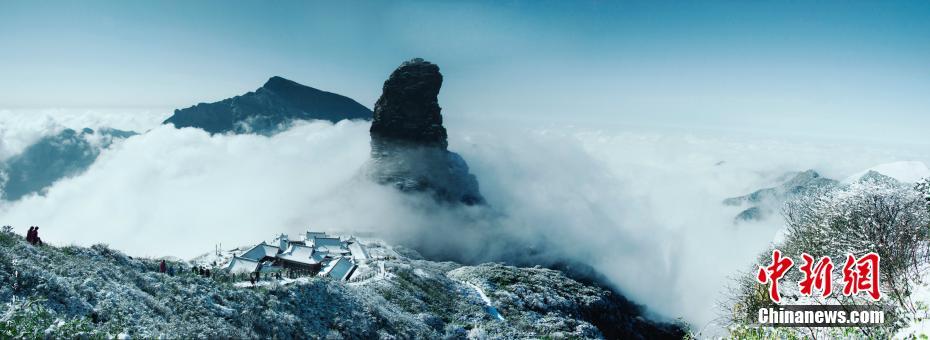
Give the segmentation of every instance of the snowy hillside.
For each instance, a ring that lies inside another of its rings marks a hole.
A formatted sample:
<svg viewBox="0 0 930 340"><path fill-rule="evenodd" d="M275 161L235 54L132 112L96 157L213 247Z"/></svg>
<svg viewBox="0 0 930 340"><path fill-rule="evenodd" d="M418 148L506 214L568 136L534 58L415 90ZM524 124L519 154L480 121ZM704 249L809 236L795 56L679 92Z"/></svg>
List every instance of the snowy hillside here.
<svg viewBox="0 0 930 340"><path fill-rule="evenodd" d="M186 262L167 261L174 275L158 272L158 260L133 258L103 245L84 247L31 246L16 234L0 232L0 298L4 303L0 312L1 337L74 336L78 335L183 338L200 337L271 338L506 338L549 337L593 338L612 337L681 338L679 327L652 323L610 291L576 282L551 269L518 268L495 264L464 266L455 263L426 261L410 250L370 240L367 244L373 259L360 268L351 283L320 277L263 281L255 286L221 277L207 278L193 273Z"/></svg>
<svg viewBox="0 0 930 340"><path fill-rule="evenodd" d="M900 161L889 163L881 164L859 172L848 177L844 182L849 183L856 181L871 171L873 171L892 178L903 183L915 183L924 178L930 177L930 168L922 162L918 161Z"/></svg>

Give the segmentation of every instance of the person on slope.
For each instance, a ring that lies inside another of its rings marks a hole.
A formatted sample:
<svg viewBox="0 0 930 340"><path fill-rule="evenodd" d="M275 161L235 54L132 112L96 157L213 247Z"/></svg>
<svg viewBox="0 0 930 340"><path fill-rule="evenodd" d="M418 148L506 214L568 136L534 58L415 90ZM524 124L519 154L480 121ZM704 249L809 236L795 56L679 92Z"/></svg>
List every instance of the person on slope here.
<svg viewBox="0 0 930 340"><path fill-rule="evenodd" d="M40 237L38 235L39 226L35 226L32 233L32 239L31 243L34 245L38 245L40 246L43 244Z"/></svg>

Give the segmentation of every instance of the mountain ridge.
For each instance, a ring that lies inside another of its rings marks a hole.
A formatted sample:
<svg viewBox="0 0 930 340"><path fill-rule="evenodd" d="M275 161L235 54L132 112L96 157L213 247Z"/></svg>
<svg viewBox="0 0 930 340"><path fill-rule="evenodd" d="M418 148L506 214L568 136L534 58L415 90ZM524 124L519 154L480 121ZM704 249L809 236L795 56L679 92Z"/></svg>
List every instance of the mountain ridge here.
<svg viewBox="0 0 930 340"><path fill-rule="evenodd" d="M106 149L117 139L125 139L138 134L132 131L126 131L109 128L100 128L96 131L89 128L84 128L79 131L69 128L65 128L56 134L45 136L27 147L20 153L0 163L0 198L10 201L14 201L33 193L42 193L56 181L81 174L94 162L102 150Z"/></svg>
<svg viewBox="0 0 930 340"><path fill-rule="evenodd" d="M787 173L781 177L785 180L775 186L760 189L748 194L724 199L722 203L729 206L738 206L749 205L749 207L743 210L734 217L734 223L745 221L760 220L772 215L782 203L794 196L822 188L838 185L839 181L824 177L812 169L795 173Z"/></svg>
<svg viewBox="0 0 930 340"><path fill-rule="evenodd" d="M334 123L344 119L355 119L370 120L373 112L363 105L348 97L306 86L280 76L272 76L263 85L254 91L211 103L201 103L182 109L175 110L172 116L166 119L162 124L173 124L176 128L193 127L202 129L212 134L221 133L252 133L270 135L280 131L295 120L326 120Z"/></svg>

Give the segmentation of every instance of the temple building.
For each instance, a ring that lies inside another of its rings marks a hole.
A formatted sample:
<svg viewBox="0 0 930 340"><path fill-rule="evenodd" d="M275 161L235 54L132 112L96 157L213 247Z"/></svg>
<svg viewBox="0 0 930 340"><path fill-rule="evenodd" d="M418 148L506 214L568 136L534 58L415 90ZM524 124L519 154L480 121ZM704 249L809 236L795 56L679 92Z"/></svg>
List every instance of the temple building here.
<svg viewBox="0 0 930 340"><path fill-rule="evenodd" d="M365 246L353 237L345 240L337 236L330 236L323 232L307 231L303 238L298 240L291 239L287 234L281 234L270 244L263 241L239 255L233 256L224 269L231 274L258 274L279 273L288 277L310 276L315 275L329 277L339 280L346 281L350 279L360 261L367 261L370 257Z"/></svg>

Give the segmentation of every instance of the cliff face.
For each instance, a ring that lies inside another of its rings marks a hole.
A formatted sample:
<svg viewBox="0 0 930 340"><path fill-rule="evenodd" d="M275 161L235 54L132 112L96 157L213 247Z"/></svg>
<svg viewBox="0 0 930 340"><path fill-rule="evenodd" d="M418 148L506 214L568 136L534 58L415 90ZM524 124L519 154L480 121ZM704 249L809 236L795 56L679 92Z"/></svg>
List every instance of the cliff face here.
<svg viewBox="0 0 930 340"><path fill-rule="evenodd" d="M211 133L246 133L273 134L294 120L325 120L336 122L345 119L371 119L371 111L357 102L347 97L302 85L284 78L275 76L269 79L263 86L252 92L213 103L203 103L177 111L163 123L172 123L176 128L189 127L200 128Z"/></svg>
<svg viewBox="0 0 930 340"><path fill-rule="evenodd" d="M447 133L442 124L441 108L438 104L438 95L443 79L438 66L418 58L404 63L393 72L383 86L383 93L375 105L374 118L370 131L371 137L371 175L378 183L393 185L404 192L429 192L437 201L449 203L462 203L467 205L484 204L484 199L479 191L477 179L469 171L467 164L461 156L447 150Z"/></svg>
<svg viewBox="0 0 930 340"><path fill-rule="evenodd" d="M385 82L383 88L383 93L375 105L374 121L370 130L373 141L384 141L405 142L422 146L430 146L445 149L447 145L447 133L442 124L441 108L438 104L438 96L443 79L438 66L420 59L415 59L406 62L396 69Z"/></svg>

